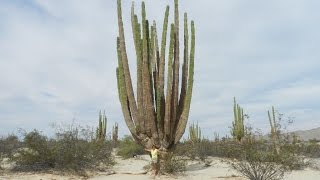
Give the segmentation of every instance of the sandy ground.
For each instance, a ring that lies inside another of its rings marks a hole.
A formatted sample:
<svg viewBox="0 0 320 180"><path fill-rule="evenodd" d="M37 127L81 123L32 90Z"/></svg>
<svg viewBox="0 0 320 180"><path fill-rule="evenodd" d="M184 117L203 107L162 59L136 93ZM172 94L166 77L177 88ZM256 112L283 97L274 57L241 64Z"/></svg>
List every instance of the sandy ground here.
<svg viewBox="0 0 320 180"><path fill-rule="evenodd" d="M117 164L110 171L106 172L101 172L89 178L74 176L64 176L55 174L41 173L18 173L0 174L0 180L57 180L74 180L78 179L101 180L107 179L122 180L146 180L153 179L153 177L146 173L146 171L142 168L150 162L148 156L141 156L135 159L130 159L124 160L120 158L116 158ZM191 180L208 180L206 179L215 180L213 179L220 180L226 179L229 180L245 180L246 178L242 177L237 173L235 171L231 170L227 163L225 163L223 159L217 158L210 158L212 161L209 167L204 167L203 163L195 161L189 161L187 166L187 170L184 175L174 176L168 176L164 175L156 177L155 179L176 179L180 180L184 179ZM307 168L300 171L294 171L289 173L285 175L285 180L320 180L320 170L310 169L312 168Z"/></svg>

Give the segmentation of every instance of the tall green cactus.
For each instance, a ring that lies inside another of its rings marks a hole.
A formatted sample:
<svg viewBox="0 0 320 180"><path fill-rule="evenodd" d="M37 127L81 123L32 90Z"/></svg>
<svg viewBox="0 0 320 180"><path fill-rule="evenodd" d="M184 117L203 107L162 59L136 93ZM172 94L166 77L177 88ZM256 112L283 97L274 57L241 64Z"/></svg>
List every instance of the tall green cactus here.
<svg viewBox="0 0 320 180"><path fill-rule="evenodd" d="M106 138L106 133L107 123L107 119L105 114L105 110L102 115L101 111L100 110L99 115L99 124L96 130L96 140L99 141L104 141Z"/></svg>
<svg viewBox="0 0 320 180"><path fill-rule="evenodd" d="M236 103L236 99L234 96L234 104L233 109L234 117L234 121L232 122L231 135L240 142L244 138L245 134L244 118L243 109L244 108L241 108L239 104Z"/></svg>
<svg viewBox="0 0 320 180"><path fill-rule="evenodd" d="M202 139L201 129L199 125L198 126L198 122L195 126L194 122L193 124L189 126L189 139L192 143L196 143L201 141Z"/></svg>
<svg viewBox="0 0 320 180"><path fill-rule="evenodd" d="M118 62L117 73L117 77L119 97L125 121L131 133L137 142L148 148L154 145L166 150L171 149L181 138L184 134L188 119L191 101L193 85L195 45L195 31L194 22L191 20L191 42L189 42L189 29L187 15L185 12L184 17L184 55L182 68L179 72L180 65L179 32L179 19L178 0L174 0L174 21L170 26L170 36L169 49L167 49L167 35L169 16L169 6L166 7L163 24L161 41L161 45L159 48L156 21L151 22L147 19L145 7L145 3L143 2L140 22L134 8L134 3L132 3L131 14L131 23L136 54L137 66L137 82L136 99L134 93L127 56L121 6L121 0L117 0L119 37L117 39ZM166 61L167 59L167 76L164 75ZM165 77L167 77L166 83L166 94L165 91ZM179 80L181 79L181 85L179 88Z"/></svg>
<svg viewBox="0 0 320 180"><path fill-rule="evenodd" d="M115 124L112 129L112 140L115 145L118 143L118 123L115 122Z"/></svg>
<svg viewBox="0 0 320 180"><path fill-rule="evenodd" d="M280 152L280 136L279 132L280 134L279 126L276 119L275 110L273 106L272 107L272 116L269 110L268 111L268 116L271 129L271 139L276 153L279 154Z"/></svg>

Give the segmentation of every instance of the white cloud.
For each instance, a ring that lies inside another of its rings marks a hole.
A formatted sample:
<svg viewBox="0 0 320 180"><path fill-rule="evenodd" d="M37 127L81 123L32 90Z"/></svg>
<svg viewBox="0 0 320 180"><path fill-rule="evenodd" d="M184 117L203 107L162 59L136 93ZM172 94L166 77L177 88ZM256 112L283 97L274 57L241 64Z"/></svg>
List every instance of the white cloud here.
<svg viewBox="0 0 320 180"><path fill-rule="evenodd" d="M197 121L204 127L205 135L212 138L214 130L223 134L228 133L232 118L232 105L234 95L250 116L250 123L257 128L268 129L266 112L273 104L283 113L295 117L294 129L303 129L320 125L318 121L318 104L320 92L318 70L320 65L318 48L320 26L315 23L320 16L317 8L319 3L313 0L301 1L267 1L263 2L243 1L213 1L209 0L197 1L181 1L181 13L187 10L189 18L195 20L197 33L195 85L191 108L190 121ZM49 1L35 0L25 3L6 1L0 2L0 124L0 134L14 131L18 127L47 129L48 125L56 121L72 121L73 117L83 124L95 125L98 109L106 109L111 124L115 121L120 122L122 134L128 133L121 113L116 86L115 71L117 62L115 40L117 35L116 2L99 0L91 1ZM135 61L130 26L130 12L131 1L123 1L123 7L129 59L133 77L135 75ZM147 15L158 22L158 32L161 32L165 6L172 1L166 1L146 1ZM140 10L140 1L136 1L136 12Z"/></svg>

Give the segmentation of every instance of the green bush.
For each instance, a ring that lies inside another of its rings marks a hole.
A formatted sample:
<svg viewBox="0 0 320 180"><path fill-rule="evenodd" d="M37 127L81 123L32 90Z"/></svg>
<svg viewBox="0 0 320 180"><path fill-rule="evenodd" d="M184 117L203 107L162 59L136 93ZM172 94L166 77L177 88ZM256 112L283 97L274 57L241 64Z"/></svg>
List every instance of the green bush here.
<svg viewBox="0 0 320 180"><path fill-rule="evenodd" d="M90 140L90 138L86 136L89 130L87 129L80 129L77 128L65 131L57 133L57 139L55 143L55 168L63 170L63 169L76 170L76 171L86 169L92 169L99 168L100 164L111 165L113 164L113 159L111 155L112 147L111 142L103 141L98 141Z"/></svg>
<svg viewBox="0 0 320 180"><path fill-rule="evenodd" d="M134 156L132 155L141 155L146 153L146 152L142 146L136 143L132 137L130 136L125 136L119 143L117 155L122 156L124 158L130 158Z"/></svg>
<svg viewBox="0 0 320 180"><path fill-rule="evenodd" d="M282 144L280 154L276 153L272 144L265 143L265 142L254 141L252 142L244 142L240 144L237 150L240 154L236 161L230 162L232 168L236 170L243 175L251 180L274 180L283 178L284 172L293 170L294 169L301 169L304 165L303 159L296 153L296 147L288 144Z"/></svg>
<svg viewBox="0 0 320 180"><path fill-rule="evenodd" d="M175 151L174 151L176 155L181 156L189 157L191 159L199 158L201 160L205 160L208 156L219 157L233 158L239 156L239 143L235 141L211 141L207 139L203 139L202 141L195 143L188 142L188 141L177 144Z"/></svg>
<svg viewBox="0 0 320 180"><path fill-rule="evenodd" d="M241 156L238 157L236 161L230 162L232 168L251 180L272 180L281 179L283 176L285 171L285 167L281 165L278 165L277 155L271 151L264 151L262 147L265 144L251 143L249 144L241 144L240 147Z"/></svg>
<svg viewBox="0 0 320 180"><path fill-rule="evenodd" d="M39 131L35 130L32 130L34 131L25 134L24 137L23 143L23 147L18 149L13 155L12 153L11 160L13 160L17 165L17 169L22 169L20 168L29 169L35 169L33 170L52 168L54 167L53 144L49 142L47 138L43 135L41 135Z"/></svg>
<svg viewBox="0 0 320 180"><path fill-rule="evenodd" d="M313 141L308 141L310 142L306 142L300 143L298 144L298 148L299 154L303 155L307 157L314 158L320 158L320 146L317 142Z"/></svg>
<svg viewBox="0 0 320 180"><path fill-rule="evenodd" d="M110 142L97 142L91 139L86 135L91 134L89 129L79 127L75 128L72 127L68 129L61 129L57 132L55 139L49 139L36 130L25 134L24 137L23 148L18 149L15 154L11 156L11 160L16 163L16 170L39 170L56 169L54 170L73 172L83 174L84 170L91 170L100 169L103 164L105 168L113 164L113 159L111 155L112 147Z"/></svg>
<svg viewBox="0 0 320 180"><path fill-rule="evenodd" d="M11 156L13 151L15 151L22 146L22 143L21 143L16 135L8 135L10 136L0 138L0 157L7 156Z"/></svg>
<svg viewBox="0 0 320 180"><path fill-rule="evenodd" d="M185 172L186 168L186 162L182 159L174 155L173 157L169 158L163 162L162 163L160 167L160 173L165 174L174 174L181 173Z"/></svg>

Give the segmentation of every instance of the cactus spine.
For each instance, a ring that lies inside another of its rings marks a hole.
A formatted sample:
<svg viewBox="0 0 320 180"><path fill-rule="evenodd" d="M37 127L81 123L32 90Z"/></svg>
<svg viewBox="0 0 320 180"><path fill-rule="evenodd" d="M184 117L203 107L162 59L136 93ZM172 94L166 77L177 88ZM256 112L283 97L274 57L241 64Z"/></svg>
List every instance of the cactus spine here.
<svg viewBox="0 0 320 180"><path fill-rule="evenodd" d="M199 125L198 126L198 122L195 126L194 122L193 124L189 126L189 140L193 143L201 142L202 138L201 129Z"/></svg>
<svg viewBox="0 0 320 180"><path fill-rule="evenodd" d="M181 74L179 74L180 61L179 52L179 19L178 0L174 0L174 21L170 26L170 36L169 49L167 49L167 35L169 16L169 6L166 7L163 24L163 28L161 40L161 45L159 48L158 41L157 27L155 20L151 23L146 16L145 4L142 2L141 22L139 22L138 17L135 12L134 3L132 3L131 14L131 23L136 54L137 66L137 88L136 93L137 97L135 98L128 62L122 17L121 0L117 1L119 35L117 39L118 62L117 73L117 77L119 97L125 121L131 133L136 141L149 149L153 144L166 150L171 149L181 138L185 131L189 114L193 87L194 62L195 44L195 31L194 22L191 20L191 43L189 40L189 30L187 14L184 14L184 56ZM165 65L167 60L167 68L166 93L165 90ZM179 88L179 75L182 81ZM189 51L189 43L191 47ZM166 57L168 51L168 59Z"/></svg>
<svg viewBox="0 0 320 180"><path fill-rule="evenodd" d="M243 108L241 108L239 104L236 103L236 99L234 96L234 104L233 109L234 117L234 121L232 122L231 135L240 142L244 138L245 134L244 117Z"/></svg>
<svg viewBox="0 0 320 180"><path fill-rule="evenodd" d="M115 124L112 129L112 140L115 145L117 145L118 141L118 123L115 122Z"/></svg>
<svg viewBox="0 0 320 180"><path fill-rule="evenodd" d="M102 115L101 111L100 110L99 115L99 124L96 131L96 140L99 141L104 141L106 138L106 133L107 123L107 119L105 114L105 110Z"/></svg>
<svg viewBox="0 0 320 180"><path fill-rule="evenodd" d="M272 107L272 111L271 113L270 112L268 109L268 116L271 129L271 139L274 146L275 151L278 155L280 152L280 144L279 146L280 140L280 135L279 126L276 120L275 110L273 106ZM273 113L272 114L272 115L270 114Z"/></svg>

